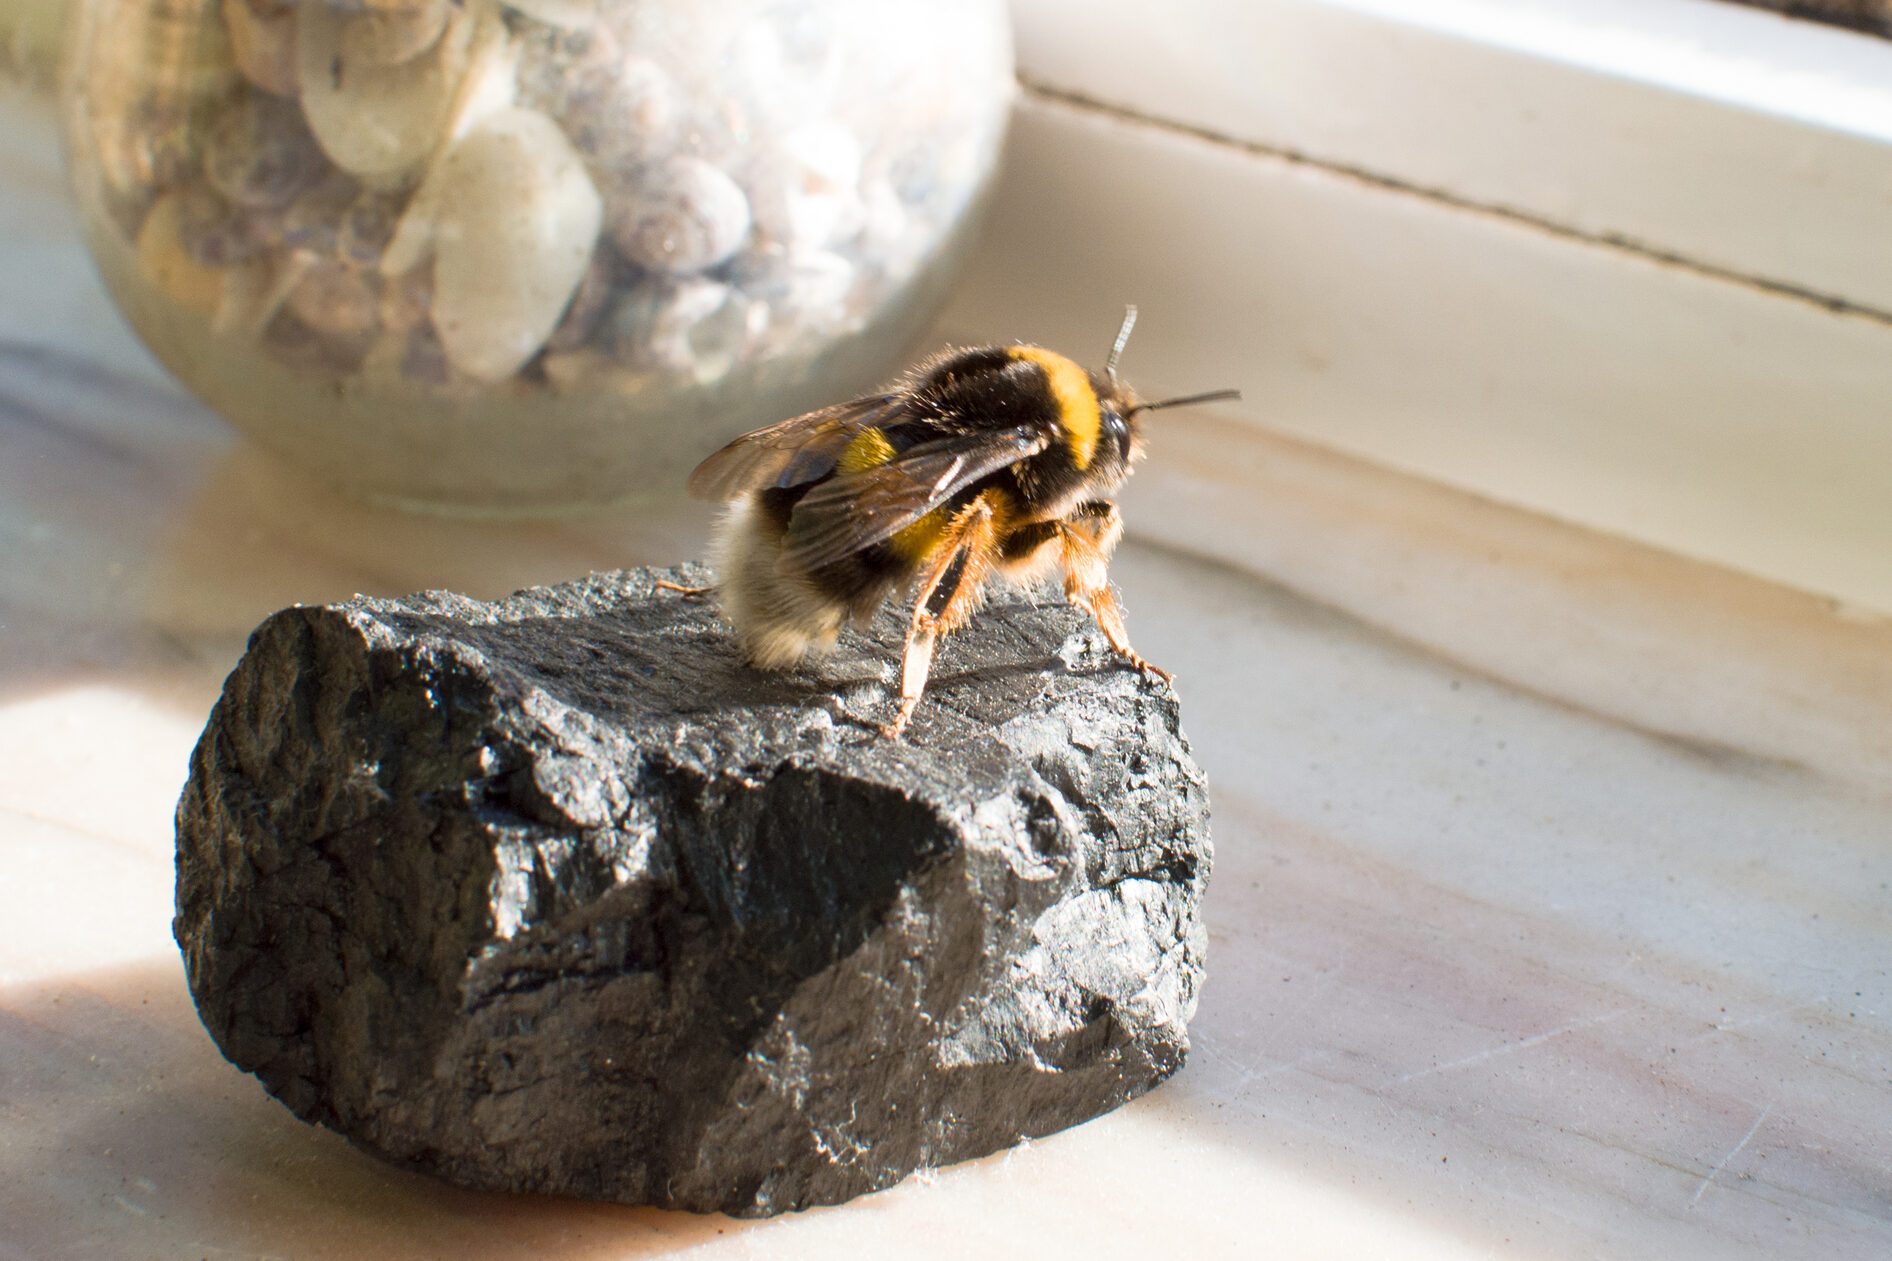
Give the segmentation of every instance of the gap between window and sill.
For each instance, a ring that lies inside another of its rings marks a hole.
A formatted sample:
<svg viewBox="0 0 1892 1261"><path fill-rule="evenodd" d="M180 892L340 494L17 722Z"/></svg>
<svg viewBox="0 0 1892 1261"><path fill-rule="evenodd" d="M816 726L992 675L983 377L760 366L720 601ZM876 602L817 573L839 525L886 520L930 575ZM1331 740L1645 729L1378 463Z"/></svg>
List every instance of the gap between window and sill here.
<svg viewBox="0 0 1892 1261"><path fill-rule="evenodd" d="M1031 96L1131 126L1148 128L1257 156L1268 157L1311 168L1381 190L1421 197L1451 209L1489 216L1573 242L1619 250L1708 279L1739 285L1776 297L1808 304L1833 314L1864 320L1879 325L1892 326L1892 311L1842 297L1700 261L1623 234L1590 232L1526 210L1476 201L1443 188L1425 186L1363 168L1321 159L1303 152L1243 139L1211 129L1155 116L1021 76L1020 88Z"/></svg>

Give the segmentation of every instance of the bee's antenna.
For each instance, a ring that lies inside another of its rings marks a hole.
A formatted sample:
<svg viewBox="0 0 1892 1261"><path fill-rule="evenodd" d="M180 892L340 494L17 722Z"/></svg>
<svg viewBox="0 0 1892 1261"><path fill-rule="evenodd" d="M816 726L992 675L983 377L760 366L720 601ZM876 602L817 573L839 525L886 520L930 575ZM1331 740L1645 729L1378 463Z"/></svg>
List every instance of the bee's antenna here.
<svg viewBox="0 0 1892 1261"><path fill-rule="evenodd" d="M1217 401L1238 400L1242 397L1239 389L1222 389L1214 391L1147 403L1139 403L1130 408L1124 415L1132 415L1140 411L1153 410Z"/></svg>
<svg viewBox="0 0 1892 1261"><path fill-rule="evenodd" d="M1137 320L1138 310L1134 304L1128 304L1126 308L1124 317L1105 365L1105 374L1114 385L1117 379L1116 366L1134 327Z"/></svg>

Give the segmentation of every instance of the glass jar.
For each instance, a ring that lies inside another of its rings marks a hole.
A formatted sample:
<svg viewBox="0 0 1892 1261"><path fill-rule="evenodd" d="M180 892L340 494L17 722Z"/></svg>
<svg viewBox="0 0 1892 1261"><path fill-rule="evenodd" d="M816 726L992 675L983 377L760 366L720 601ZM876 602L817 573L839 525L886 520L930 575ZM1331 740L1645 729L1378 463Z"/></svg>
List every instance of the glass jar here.
<svg viewBox="0 0 1892 1261"><path fill-rule="evenodd" d="M860 392L888 371L934 314L994 172L1013 89L1008 28L1001 0L375 0L79 0L72 18L63 109L69 161L87 238L116 301L161 360L212 407L288 460L369 497L453 510L544 512L594 505L677 483L695 461L741 430Z"/></svg>

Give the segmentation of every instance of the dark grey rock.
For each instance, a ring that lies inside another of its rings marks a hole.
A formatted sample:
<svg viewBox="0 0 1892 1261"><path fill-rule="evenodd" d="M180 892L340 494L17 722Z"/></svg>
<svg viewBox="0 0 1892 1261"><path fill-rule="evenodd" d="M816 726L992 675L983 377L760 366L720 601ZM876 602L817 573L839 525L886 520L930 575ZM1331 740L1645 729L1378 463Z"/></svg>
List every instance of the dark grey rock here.
<svg viewBox="0 0 1892 1261"><path fill-rule="evenodd" d="M878 737L902 624L894 611L811 672L774 676L745 669L712 604L652 589L650 572L608 574L487 604L446 593L282 611L258 628L197 745L178 815L178 936L201 1017L225 1053L297 1113L388 1156L465 1184L754 1215L841 1201L926 1168L983 1154L1109 1111L1178 1070L1203 973L1202 898L1210 861L1205 784L1180 733L1174 693L1120 664L1073 611L997 601L945 646L926 699L901 742Z"/></svg>

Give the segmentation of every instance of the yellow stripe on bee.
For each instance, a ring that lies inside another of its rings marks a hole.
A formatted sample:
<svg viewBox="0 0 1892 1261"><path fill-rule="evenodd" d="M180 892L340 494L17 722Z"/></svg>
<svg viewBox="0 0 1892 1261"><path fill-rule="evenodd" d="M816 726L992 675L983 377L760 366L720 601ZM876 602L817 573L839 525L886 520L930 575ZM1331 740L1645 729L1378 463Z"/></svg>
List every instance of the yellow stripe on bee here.
<svg viewBox="0 0 1892 1261"><path fill-rule="evenodd" d="M986 514L986 523L980 528L993 538L1002 536L1009 528L1014 515L1011 497L1000 488L992 487L984 491L974 500L952 512L946 505L936 508L892 536L889 541L896 554L907 562L916 564L931 557L948 535L952 535L952 546L959 546L970 518L982 511Z"/></svg>
<svg viewBox="0 0 1892 1261"><path fill-rule="evenodd" d="M883 465L891 461L896 453L891 443L879 429L870 427L863 430L844 448L837 461L838 471L845 473L855 473Z"/></svg>
<svg viewBox="0 0 1892 1261"><path fill-rule="evenodd" d="M889 537L887 541L896 555L907 562L916 564L930 555L950 528L979 507L977 502L965 506L954 515L943 505L923 515ZM897 451L879 429L867 428L852 440L837 459L837 470L844 473L860 472L887 464L895 457ZM997 488L990 488L980 496L994 521L1003 523L1011 519L1010 497Z"/></svg>
<svg viewBox="0 0 1892 1261"><path fill-rule="evenodd" d="M895 554L909 563L919 562L933 551L947 526L947 510L943 507L931 511L891 536L888 541Z"/></svg>
<svg viewBox="0 0 1892 1261"><path fill-rule="evenodd" d="M1084 367L1063 355L1035 346L1011 347L1010 354L1014 359L1034 363L1044 371L1057 409L1058 419L1069 443L1075 468L1085 470L1093 458L1101 426L1100 403Z"/></svg>
<svg viewBox="0 0 1892 1261"><path fill-rule="evenodd" d="M936 544L947 525L945 509L937 509L926 514L889 537L888 542L897 555L911 563L925 557ZM897 450L880 430L872 427L863 430L845 447L837 460L837 470L841 473L858 473L887 464L894 458Z"/></svg>

